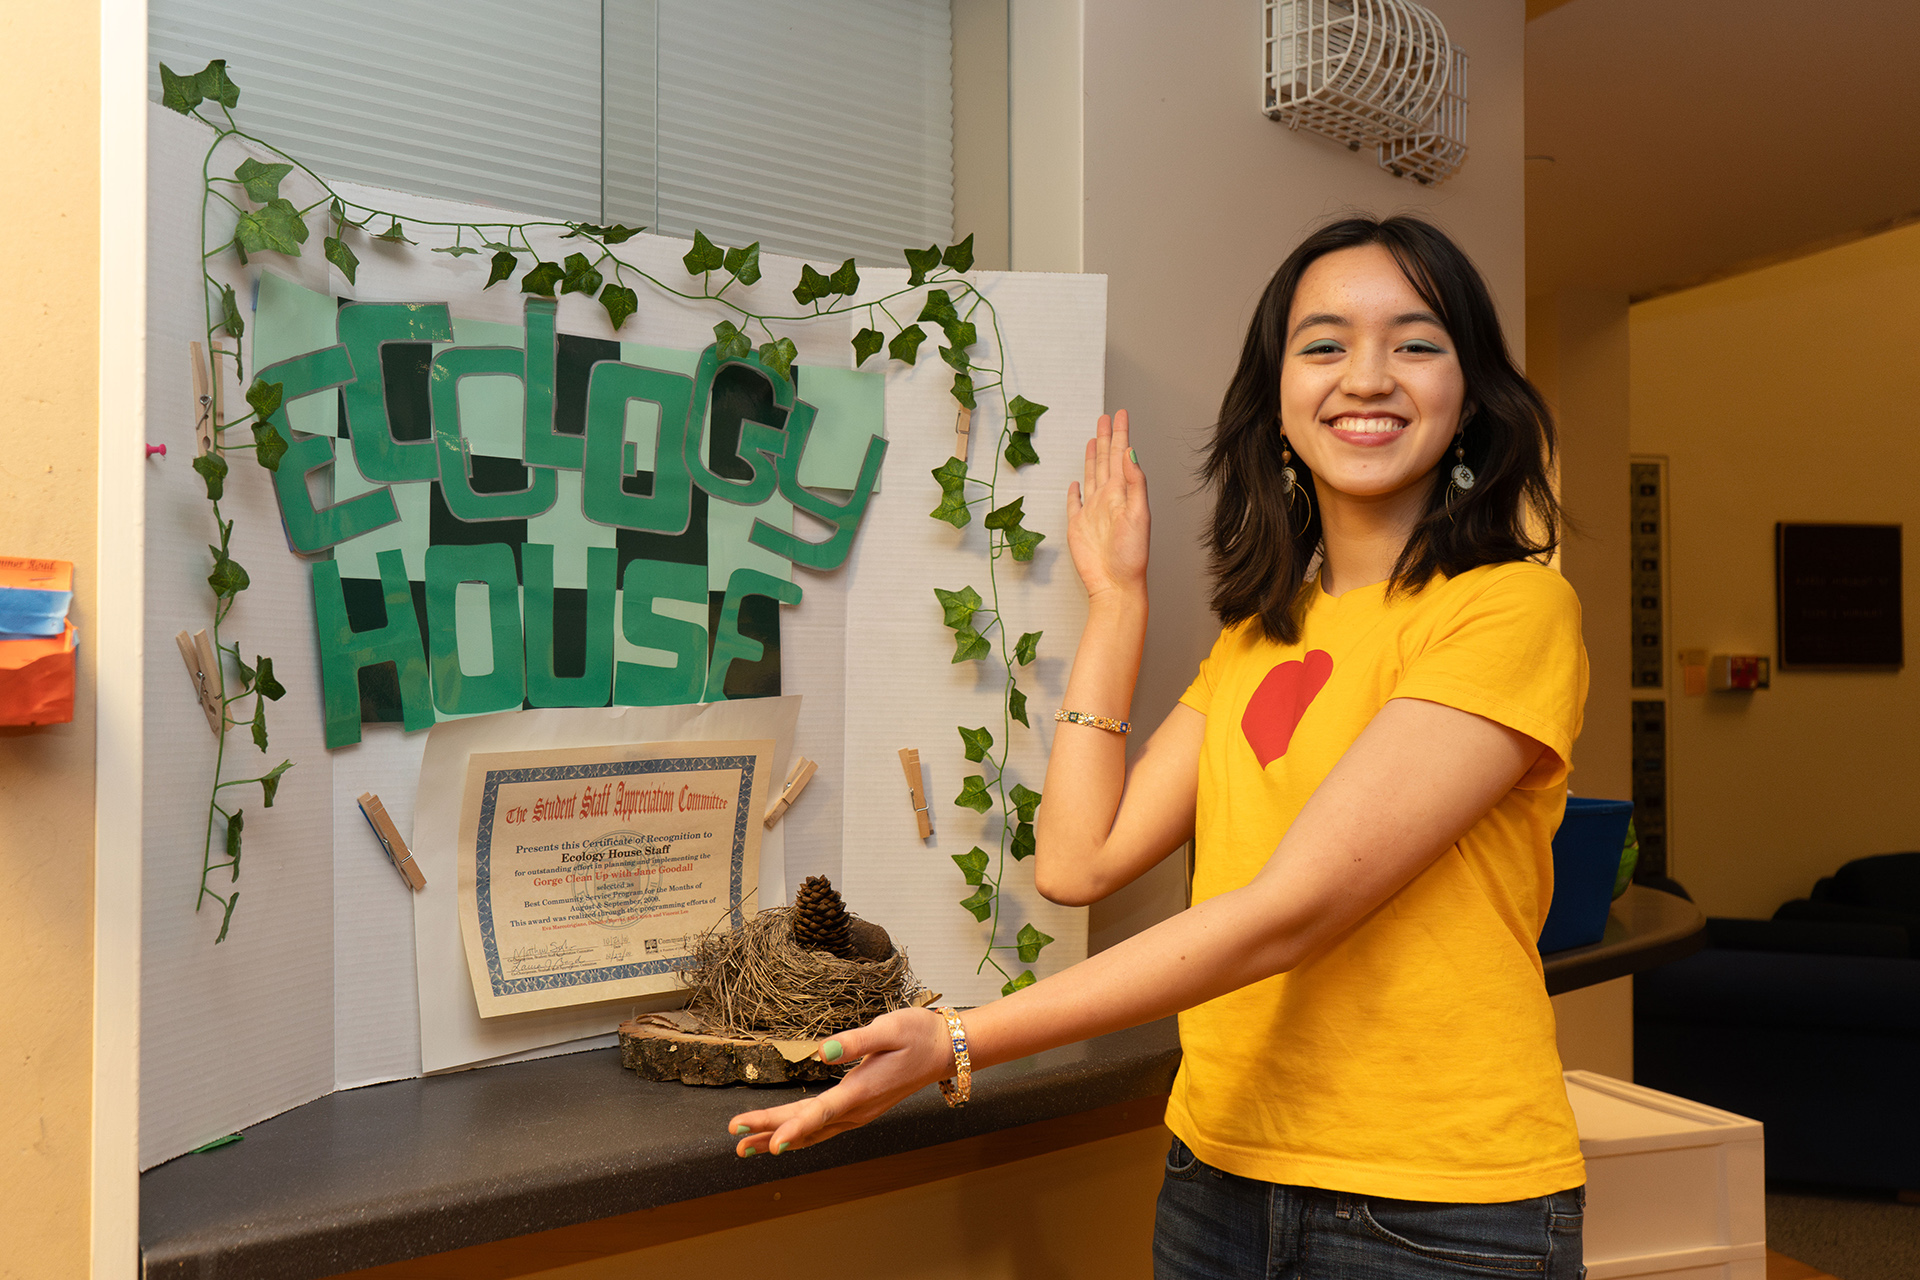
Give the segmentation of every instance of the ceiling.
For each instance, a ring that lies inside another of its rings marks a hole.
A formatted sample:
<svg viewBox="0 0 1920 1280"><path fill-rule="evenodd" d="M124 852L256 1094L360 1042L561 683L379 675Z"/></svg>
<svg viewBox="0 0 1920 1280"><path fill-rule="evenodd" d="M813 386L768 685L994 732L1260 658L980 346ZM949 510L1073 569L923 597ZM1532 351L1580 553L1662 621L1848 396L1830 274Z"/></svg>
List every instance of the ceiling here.
<svg viewBox="0 0 1920 1280"><path fill-rule="evenodd" d="M1645 297L1823 246L1920 216L1920 4L1912 0L1847 0L1843 3L1767 0L1530 0L1526 50L1527 292L1538 297L1567 288L1596 288Z"/></svg>

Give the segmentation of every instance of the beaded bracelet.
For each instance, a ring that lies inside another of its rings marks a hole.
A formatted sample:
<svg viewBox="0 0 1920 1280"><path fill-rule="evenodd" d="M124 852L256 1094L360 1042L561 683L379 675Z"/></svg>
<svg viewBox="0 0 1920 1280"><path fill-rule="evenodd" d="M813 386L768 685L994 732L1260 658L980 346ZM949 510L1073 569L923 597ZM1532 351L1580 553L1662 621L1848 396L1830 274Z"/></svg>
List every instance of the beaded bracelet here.
<svg viewBox="0 0 1920 1280"><path fill-rule="evenodd" d="M1130 731L1130 722L1109 717L1062 709L1056 711L1054 719L1058 722L1081 724L1124 735Z"/></svg>
<svg viewBox="0 0 1920 1280"><path fill-rule="evenodd" d="M954 1054L955 1074L953 1079L940 1081L939 1086L943 1096L950 1107L962 1107L970 1100L971 1066L966 1031L957 1011L950 1007L936 1006L933 1011L943 1016L947 1023Z"/></svg>

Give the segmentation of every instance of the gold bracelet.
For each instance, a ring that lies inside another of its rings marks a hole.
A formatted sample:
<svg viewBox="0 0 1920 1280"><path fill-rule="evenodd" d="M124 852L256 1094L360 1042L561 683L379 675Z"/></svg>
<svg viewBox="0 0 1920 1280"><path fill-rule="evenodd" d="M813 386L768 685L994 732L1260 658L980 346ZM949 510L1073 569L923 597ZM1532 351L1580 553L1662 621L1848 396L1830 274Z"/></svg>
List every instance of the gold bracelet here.
<svg viewBox="0 0 1920 1280"><path fill-rule="evenodd" d="M940 1089L948 1105L955 1108L962 1107L969 1101L972 1069L968 1050L966 1031L957 1011L950 1007L940 1006L932 1009L946 1019L954 1055L955 1071L954 1078L939 1081Z"/></svg>
<svg viewBox="0 0 1920 1280"><path fill-rule="evenodd" d="M1062 709L1056 711L1054 719L1058 722L1081 724L1124 735L1130 731L1130 722L1109 717Z"/></svg>

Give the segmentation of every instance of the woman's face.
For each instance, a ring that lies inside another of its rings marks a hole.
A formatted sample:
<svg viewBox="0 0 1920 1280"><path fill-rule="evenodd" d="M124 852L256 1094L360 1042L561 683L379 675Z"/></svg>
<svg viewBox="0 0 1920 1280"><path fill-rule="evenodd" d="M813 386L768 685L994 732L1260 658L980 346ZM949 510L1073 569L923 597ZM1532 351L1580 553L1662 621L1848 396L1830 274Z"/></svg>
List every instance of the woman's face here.
<svg viewBox="0 0 1920 1280"><path fill-rule="evenodd" d="M1450 336L1383 245L1365 245L1331 252L1314 261L1302 275L1291 304L1280 384L1281 424L1292 449L1312 471L1320 499L1338 501L1337 495L1366 500L1424 496L1439 461L1449 450L1461 419L1466 383Z"/></svg>

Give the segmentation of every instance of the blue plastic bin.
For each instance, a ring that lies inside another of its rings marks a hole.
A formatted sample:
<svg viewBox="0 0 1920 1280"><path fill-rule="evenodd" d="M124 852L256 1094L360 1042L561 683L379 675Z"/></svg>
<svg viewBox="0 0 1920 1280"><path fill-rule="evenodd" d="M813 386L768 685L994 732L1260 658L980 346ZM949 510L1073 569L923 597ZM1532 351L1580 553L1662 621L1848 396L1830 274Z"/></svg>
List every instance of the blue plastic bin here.
<svg viewBox="0 0 1920 1280"><path fill-rule="evenodd" d="M1601 942L1633 807L1631 801L1568 797L1562 822L1553 840L1555 886L1551 906L1537 947L1542 954Z"/></svg>

